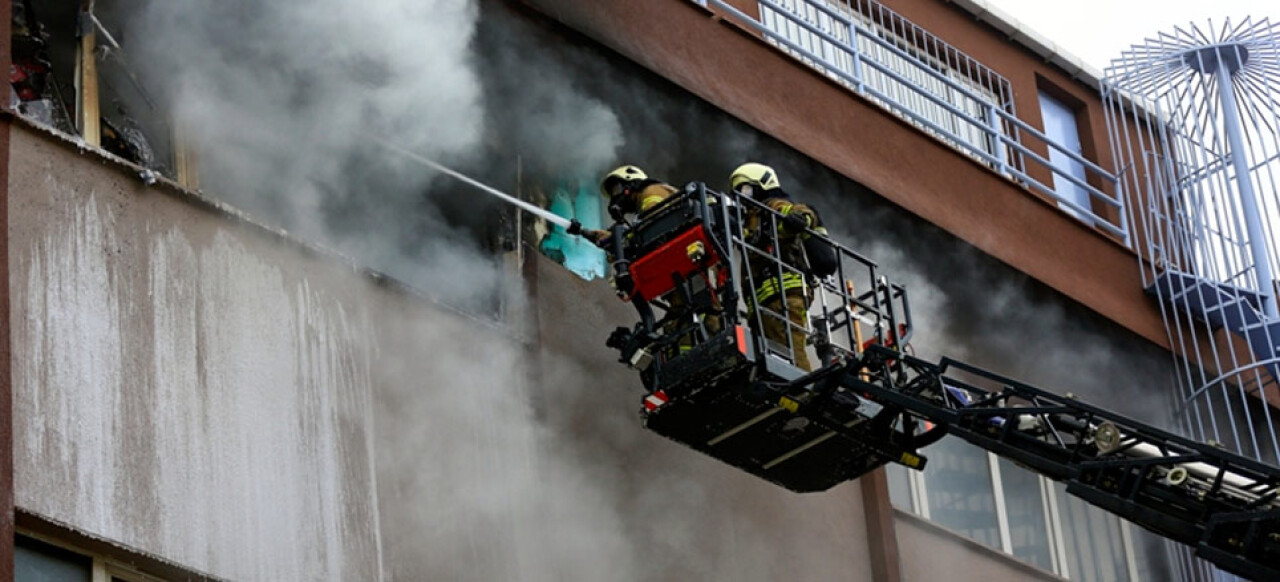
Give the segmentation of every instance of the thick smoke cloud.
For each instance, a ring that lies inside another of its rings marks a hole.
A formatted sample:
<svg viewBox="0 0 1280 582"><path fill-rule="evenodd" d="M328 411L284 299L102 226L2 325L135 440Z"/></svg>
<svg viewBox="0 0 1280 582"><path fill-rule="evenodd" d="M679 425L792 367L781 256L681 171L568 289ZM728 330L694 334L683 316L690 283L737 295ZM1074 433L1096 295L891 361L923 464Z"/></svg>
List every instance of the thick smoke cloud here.
<svg viewBox="0 0 1280 582"><path fill-rule="evenodd" d="M177 122L197 138L203 163L215 165L203 174L214 180L215 194L253 205L271 205L291 223L318 228L329 189L350 183L344 162L373 148L366 135L379 135L433 157L467 151L480 142L483 120L479 82L468 62L468 47L478 14L472 3L450 1L355 3L338 0L263 2L252 0L210 0L190 2L150 2L134 16L135 28L149 33L133 35L131 51L138 56L153 88L159 87Z"/></svg>
<svg viewBox="0 0 1280 582"><path fill-rule="evenodd" d="M475 45L483 80L489 130L505 151L518 153L524 168L536 179L579 178L592 180L614 163L618 148L624 141L622 126L613 108L591 95L592 84L606 81L581 77L573 74L592 59L592 55L579 46L566 44L549 30L531 27L516 19L505 9L489 1ZM538 50L521 49L516 47L538 47Z"/></svg>
<svg viewBox="0 0 1280 582"><path fill-rule="evenodd" d="M612 159L621 140L619 123L610 109L576 91L551 58L529 63L529 54L498 52L479 64L474 44L481 9L476 1L441 0L356 3L341 0L196 0L188 2L153 1L123 10L121 34L146 86L153 90L183 132L196 138L203 189L265 221L355 257L359 263L387 272L453 305L484 311L500 281L491 251L499 205L489 197L412 163L376 145L375 136L499 182L501 186L515 185L515 164L495 162L494 150L528 152L532 165L558 172L577 167L592 175Z"/></svg>
<svg viewBox="0 0 1280 582"><path fill-rule="evenodd" d="M486 40L477 40L480 5L472 0L404 0L369 4L334 0L197 0L189 2L152 1L117 18L144 82L198 145L203 190L299 236L351 255L357 260L468 311L484 311L490 297L504 293L499 262L486 244L501 206L479 193L380 150L369 137L376 136L460 168L511 191L515 181L515 155L534 176L593 178L616 158L623 128L613 110L583 90L571 70L586 51L530 51L531 46L555 47L545 30L519 25L495 2ZM484 345L460 343L475 333L463 322L407 331L397 345L379 346L379 367L400 380L378 393L378 486L382 507L380 539L390 579L641 579L616 494L627 473L622 467L566 451L563 426L536 421L529 404L535 391L526 356L507 330L493 332ZM547 365L550 382L570 395L582 388L580 364L557 359ZM439 373L428 379L400 374L402 363L428 357ZM630 423L588 428L634 442L641 434ZM547 524L555 524L556 537L545 536Z"/></svg>
<svg viewBox="0 0 1280 582"><path fill-rule="evenodd" d="M528 172L524 179L593 178L613 164L634 163L675 184L697 179L720 187L734 166L752 160L775 164L789 190L820 207L836 238L879 261L911 290L924 355L952 354L1062 390L1080 390L1102 405L1133 406L1155 372L1114 356L1113 329L1005 267L640 68L499 1L414 0L356 3L339 0L154 0L131 15L131 45L149 87L164 87L163 101L198 140L206 191L450 301L463 304L500 287L499 269L477 238L501 208L485 196L380 152L364 135L375 134L468 170L502 187L514 186L516 166ZM788 573L769 568L830 568L833 580L856 510L807 521L789 510L831 515L821 496L796 497L638 430L634 422L635 392L596 382L622 376L612 358L549 346L540 375L529 369L528 355L503 349L456 345L464 330L406 331L405 345L440 360L443 373L430 381L409 377L381 402L387 446L378 450L385 507L384 542L393 556L422 555L422 561L388 566L398 579L564 579L780 578ZM452 423L421 422L439 416L426 391L461 391ZM579 313L570 329L602 340L609 324ZM598 306L577 305L594 316Z"/></svg>

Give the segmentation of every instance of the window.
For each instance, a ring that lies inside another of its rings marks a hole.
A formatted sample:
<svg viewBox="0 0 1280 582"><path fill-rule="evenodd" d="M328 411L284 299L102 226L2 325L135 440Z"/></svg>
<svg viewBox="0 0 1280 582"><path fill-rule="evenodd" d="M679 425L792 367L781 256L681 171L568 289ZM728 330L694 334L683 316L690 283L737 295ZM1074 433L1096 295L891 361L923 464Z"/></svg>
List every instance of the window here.
<svg viewBox="0 0 1280 582"><path fill-rule="evenodd" d="M100 0L86 4L91 8L83 10L80 3L49 0L14 1L12 38L13 48L10 105L25 118L69 134L81 135L84 141L152 171L175 178L189 186L196 187L191 153L179 147L167 113L159 110L157 102L131 64L127 46L132 31L125 29L126 12L137 7L117 0Z"/></svg>
<svg viewBox="0 0 1280 582"><path fill-rule="evenodd" d="M1067 178L1069 176L1078 179L1080 183L1085 183L1087 176L1084 164L1073 158L1059 148L1049 145L1049 159L1054 170L1053 179L1053 188L1060 200L1060 206L1068 213L1083 220L1090 221L1092 214L1091 197L1087 189ZM1039 95L1044 125L1044 132L1052 144L1056 144L1076 155L1081 155L1082 149L1075 111L1064 102L1041 90ZM1062 201L1070 202L1065 205Z"/></svg>
<svg viewBox="0 0 1280 582"><path fill-rule="evenodd" d="M15 539L15 582L92 582L93 562L92 558L27 536L17 535Z"/></svg>
<svg viewBox="0 0 1280 582"><path fill-rule="evenodd" d="M1103 582L1122 582L1130 579L1127 556L1128 546L1122 532L1121 519L1066 493L1065 485L1055 483L1053 487L1062 516L1062 532L1066 548L1066 570L1070 579Z"/></svg>
<svg viewBox="0 0 1280 582"><path fill-rule="evenodd" d="M18 533L15 537L15 582L162 582L162 578L146 574L132 567L127 566L111 558L82 550L59 540L39 535ZM203 579L193 574L170 567L180 580ZM141 558L132 555L129 560L136 562Z"/></svg>
<svg viewBox="0 0 1280 582"><path fill-rule="evenodd" d="M1045 481L1039 476L1005 459L998 459L998 467L1008 524L1009 549L1014 556L1048 571L1055 571L1054 553L1049 540L1050 511L1046 501Z"/></svg>
<svg viewBox="0 0 1280 582"><path fill-rule="evenodd" d="M925 450L930 460L924 472L912 471L898 465L887 466L892 504L1039 568L1071 580L1090 582L1120 582L1147 578L1140 574L1151 573L1156 580L1165 569L1163 540L1067 493L1065 487L954 437L948 437Z"/></svg>
<svg viewBox="0 0 1280 582"><path fill-rule="evenodd" d="M1001 546L992 476L987 453L957 438L948 438L929 448L930 459L924 471L930 520L996 549Z"/></svg>

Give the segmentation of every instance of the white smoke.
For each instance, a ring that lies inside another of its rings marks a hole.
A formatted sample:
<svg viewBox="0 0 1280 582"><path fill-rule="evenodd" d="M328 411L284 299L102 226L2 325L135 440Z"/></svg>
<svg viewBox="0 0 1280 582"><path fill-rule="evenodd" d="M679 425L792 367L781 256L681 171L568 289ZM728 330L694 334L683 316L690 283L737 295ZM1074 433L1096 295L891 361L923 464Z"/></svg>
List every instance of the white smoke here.
<svg viewBox="0 0 1280 582"><path fill-rule="evenodd" d="M119 15L128 33L125 46L141 78L196 146L203 190L301 237L354 256L356 260L465 308L492 294L500 277L491 252L476 241L501 209L489 197L383 149L370 138L375 136L451 165L469 164L509 185L516 182L516 165L492 165L494 143L508 156L526 155L593 172L610 162L621 139L618 119L607 106L574 90L554 59L506 49L503 39L482 64L474 46L481 13L477 0L406 0L360 3L343 0L197 0L174 2L152 0Z"/></svg>
<svg viewBox="0 0 1280 582"><path fill-rule="evenodd" d="M494 142L544 173L594 174L613 161L623 131L613 109L579 91L557 55L526 50L538 41L527 26L512 25L495 6L488 46L476 47L481 10L475 0L400 0L360 3L343 0L155 0L124 17L132 33L128 47L144 79L198 147L203 189L299 236L353 255L358 261L458 305L502 292L499 262L452 219L453 214L497 213L487 196L382 150L369 137L375 135L428 157L515 181L514 168L495 164ZM453 320L403 331L402 341L381 347L377 365L394 380L377 393L378 473L384 555L392 579L603 579L633 571L634 556L616 508L611 476L599 474L601 466L564 452L566 435L532 417L528 357L508 334L475 344L475 330ZM561 380L575 364L556 360L546 373ZM635 426L608 426L636 439ZM557 536L545 536L547 523L556 523Z"/></svg>
<svg viewBox="0 0 1280 582"><path fill-rule="evenodd" d="M441 0L358 3L336 0L262 2L254 0L198 0L187 2L151 2L136 14L134 28L148 33L134 35L130 50L139 59L152 87L159 87L178 124L195 137L202 164L213 166L204 173L217 187L216 195L244 201L267 200L304 229L322 224L319 212L326 189L349 182L343 163L372 149L366 135L379 135L431 156L469 151L480 141L483 120L479 81L469 65L468 48L478 15L473 3Z"/></svg>
<svg viewBox="0 0 1280 582"><path fill-rule="evenodd" d="M363 136L375 134L431 157L465 163L495 144L520 154L541 172L596 172L612 162L640 163L659 177L697 179L721 186L732 166L751 159L776 163L797 153L764 144L706 107L688 107L639 75L585 75L574 64L579 55L561 37L544 44L533 27L506 27L488 38L485 75L477 73L478 4L460 0L386 0L371 4L340 0L154 0L135 13L131 49L150 87L164 87L163 98L187 133L195 136L208 192L274 218L305 237L336 245L368 264L455 299L496 288L499 272L486 256L432 209L443 191L473 203L485 197L388 156ZM400 467L399 480L380 474L387 512L420 506L421 512L384 523L389 554L426 556L392 574L401 579L514 578L644 579L632 569L646 557L627 544L681 554L686 570L740 564L734 542L754 549L792 542L798 550L838 538L852 520L828 519L831 536L801 539L817 527L796 516L735 508L730 501L810 508L810 517L828 513L814 498L797 498L668 444L661 456L642 451L630 412L598 394L597 372L550 361L545 376L563 402L558 412L581 409L582 417L539 423L524 405L522 354L480 345L460 345L467 331L432 329L406 333L403 350L439 360L442 375L428 379L407 377L382 404L381 442L400 442L398 449L380 448L380 463ZM886 236L884 246L864 251L891 266L918 267L910 282L921 338L938 337L951 315L948 295L979 280L948 281L931 272L946 252L923 259L900 241L910 233ZM1056 342L1061 322L987 332L1018 339L1030 334ZM852 208L843 222L858 236L878 219ZM799 171L786 170L784 178L803 202L810 199ZM450 401L453 422L423 420ZM590 91L630 107L622 119ZM1006 305L1027 312L1026 323L1045 322L1032 305ZM618 458L651 465L652 480ZM509 549L521 559L515 563L495 557L495 549ZM743 531L727 538L717 536L737 523ZM624 144L624 128L644 137ZM707 484L733 484L710 496ZM548 426L581 432L548 435ZM834 225L835 204L821 210ZM703 545L687 544L692 531ZM695 480L700 471L720 476Z"/></svg>

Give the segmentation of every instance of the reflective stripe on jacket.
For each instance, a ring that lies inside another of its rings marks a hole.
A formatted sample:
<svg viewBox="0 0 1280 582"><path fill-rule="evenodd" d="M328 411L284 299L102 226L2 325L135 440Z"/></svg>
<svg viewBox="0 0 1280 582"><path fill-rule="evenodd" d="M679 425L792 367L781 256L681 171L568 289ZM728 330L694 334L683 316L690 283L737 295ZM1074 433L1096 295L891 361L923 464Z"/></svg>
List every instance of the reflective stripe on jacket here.
<svg viewBox="0 0 1280 582"><path fill-rule="evenodd" d="M665 183L656 182L646 186L638 192L633 195L638 202L637 206L639 214L644 214L677 192L677 189Z"/></svg>
<svg viewBox="0 0 1280 582"><path fill-rule="evenodd" d="M781 280L783 290L804 288L806 284L803 275L807 268L803 256L802 242L797 233L789 232L784 224L778 219L776 241L783 265L790 269L782 269ZM778 293L779 271L777 261L772 255L774 249L767 245L758 249L770 254L766 256L750 253L747 259L748 269L756 287L753 291L757 301L762 302ZM785 192L762 201L764 205L784 216L799 214L806 217L810 225L816 225L818 220L814 211L806 205L792 202ZM762 211L748 213L745 229L747 240L754 238L755 234L770 227L771 218Z"/></svg>
<svg viewBox="0 0 1280 582"><path fill-rule="evenodd" d="M755 294L757 303L763 303L778 293L778 277L773 276L764 280L757 288ZM804 289L806 286L804 279L798 274L790 272L785 272L781 278L783 290L800 289Z"/></svg>

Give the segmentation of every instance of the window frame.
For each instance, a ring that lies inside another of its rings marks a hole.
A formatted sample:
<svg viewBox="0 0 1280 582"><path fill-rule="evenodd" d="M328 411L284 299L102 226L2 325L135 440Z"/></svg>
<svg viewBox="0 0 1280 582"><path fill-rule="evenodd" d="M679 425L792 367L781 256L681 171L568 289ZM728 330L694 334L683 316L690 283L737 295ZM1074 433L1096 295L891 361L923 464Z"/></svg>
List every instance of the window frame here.
<svg viewBox="0 0 1280 582"><path fill-rule="evenodd" d="M906 498L910 503L909 507L894 506L899 509L916 515L960 536L985 546L1038 569L1044 569L1020 558L1012 553L1012 539L1002 475L999 466L1000 456L987 451L986 458L992 478L992 493L994 497L998 531L1001 547L994 547L950 529L932 519L927 501L929 485L923 471L911 470L899 465L892 465L888 470L905 471L910 491ZM1069 580L1079 580L1072 576L1066 538L1065 516L1058 502L1054 481L1040 474L1034 474L1039 484L1040 500L1046 519L1045 523L1046 533L1052 565L1051 573ZM1131 528L1135 526L1126 520L1081 500L1091 511L1099 511L1108 519L1117 520L1120 533L1122 563L1117 564L1117 570L1125 572L1130 582L1141 581L1134 538Z"/></svg>
<svg viewBox="0 0 1280 582"><path fill-rule="evenodd" d="M113 582L117 580L125 582L167 582L166 579L142 572L117 559L85 549L57 537L37 532L21 527L15 527L15 537L24 537L81 556L90 560L90 582Z"/></svg>

